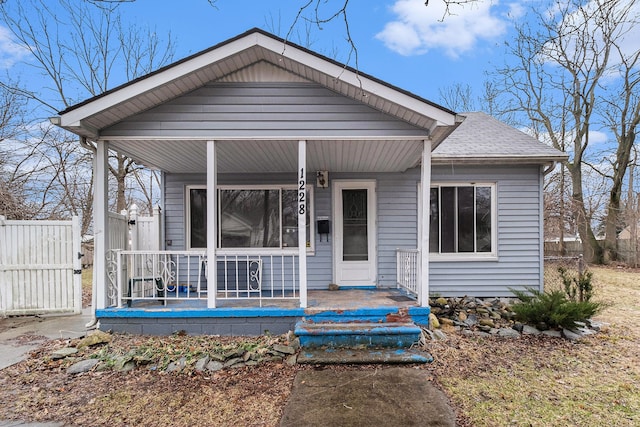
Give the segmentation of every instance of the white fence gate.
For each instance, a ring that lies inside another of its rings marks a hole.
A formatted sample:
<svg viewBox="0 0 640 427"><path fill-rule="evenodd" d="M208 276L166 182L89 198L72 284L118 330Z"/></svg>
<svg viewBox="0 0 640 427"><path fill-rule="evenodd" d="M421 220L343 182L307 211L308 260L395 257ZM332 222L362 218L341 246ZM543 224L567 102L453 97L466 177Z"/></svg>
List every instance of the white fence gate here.
<svg viewBox="0 0 640 427"><path fill-rule="evenodd" d="M81 268L81 235L79 218L75 217L70 221L21 221L7 220L0 215L0 316L57 313L80 313L82 309Z"/></svg>

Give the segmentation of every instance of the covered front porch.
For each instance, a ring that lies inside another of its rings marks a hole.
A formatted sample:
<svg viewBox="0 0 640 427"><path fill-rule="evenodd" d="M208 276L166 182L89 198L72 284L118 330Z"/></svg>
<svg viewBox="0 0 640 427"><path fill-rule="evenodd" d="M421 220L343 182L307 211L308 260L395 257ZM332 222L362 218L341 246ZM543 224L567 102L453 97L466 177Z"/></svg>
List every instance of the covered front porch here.
<svg viewBox="0 0 640 427"><path fill-rule="evenodd" d="M411 301L393 301L389 294L383 298L396 313L407 305L427 308L429 291L429 226L432 152L461 122L454 112L258 29L251 31L63 111L54 122L95 146L94 180L94 211L96 303L98 318L139 315L146 317L233 317L233 311L256 310L268 317L268 310L292 310L293 314L330 306L335 296L325 289L336 287L342 304L365 308L380 303L378 292L401 292ZM129 247L122 233L131 220L108 213L109 152L118 152L161 173L163 221L153 248ZM351 288L363 294L342 293Z"/></svg>

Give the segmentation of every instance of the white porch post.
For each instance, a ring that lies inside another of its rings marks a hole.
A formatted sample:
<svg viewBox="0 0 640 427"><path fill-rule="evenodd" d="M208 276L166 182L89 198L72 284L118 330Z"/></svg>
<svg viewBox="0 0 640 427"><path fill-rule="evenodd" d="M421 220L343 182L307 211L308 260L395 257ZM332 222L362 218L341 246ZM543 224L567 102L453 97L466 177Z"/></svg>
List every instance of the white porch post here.
<svg viewBox="0 0 640 427"><path fill-rule="evenodd" d="M299 273L299 282L300 308L307 308L307 272L306 243L307 239L306 234L306 211L307 207L306 180L306 141L300 139L298 147L298 228Z"/></svg>
<svg viewBox="0 0 640 427"><path fill-rule="evenodd" d="M208 308L216 308L217 274L216 249L217 245L217 227L216 219L217 205L216 200L217 174L215 141L207 141L207 189L206 193L207 197L207 248L206 252L207 262L207 285L208 293L207 304ZM203 273L199 269L199 274Z"/></svg>
<svg viewBox="0 0 640 427"><path fill-rule="evenodd" d="M429 238L430 196L431 174L431 144L430 140L424 140L421 164L421 216L420 220L422 225L421 227L420 244L420 278L418 296L418 302L421 307L429 307Z"/></svg>
<svg viewBox="0 0 640 427"><path fill-rule="evenodd" d="M94 308L103 309L106 307L106 295L108 283L107 272L106 259L109 248L108 211L108 142L104 141L96 142L96 152L94 158L94 247L93 286L95 298Z"/></svg>

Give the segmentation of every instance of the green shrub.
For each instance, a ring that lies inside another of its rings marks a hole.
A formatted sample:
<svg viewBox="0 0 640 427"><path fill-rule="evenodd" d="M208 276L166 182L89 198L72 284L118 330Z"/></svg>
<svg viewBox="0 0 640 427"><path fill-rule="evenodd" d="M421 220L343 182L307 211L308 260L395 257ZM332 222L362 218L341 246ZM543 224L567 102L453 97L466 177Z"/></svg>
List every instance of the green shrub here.
<svg viewBox="0 0 640 427"><path fill-rule="evenodd" d="M564 267L558 267L558 271L563 282L565 292L568 298L572 301L576 301L581 302L586 301L590 301L593 291L592 279L593 273L591 272L585 272L579 273L577 277L572 277Z"/></svg>
<svg viewBox="0 0 640 427"><path fill-rule="evenodd" d="M585 322L603 309L603 304L589 301L577 301L569 299L565 292L557 290L546 293L528 287L526 291L511 290L520 301L512 305L512 309L516 314L516 318L521 322L537 326L542 324L550 328L560 328L574 329L576 326L576 322Z"/></svg>

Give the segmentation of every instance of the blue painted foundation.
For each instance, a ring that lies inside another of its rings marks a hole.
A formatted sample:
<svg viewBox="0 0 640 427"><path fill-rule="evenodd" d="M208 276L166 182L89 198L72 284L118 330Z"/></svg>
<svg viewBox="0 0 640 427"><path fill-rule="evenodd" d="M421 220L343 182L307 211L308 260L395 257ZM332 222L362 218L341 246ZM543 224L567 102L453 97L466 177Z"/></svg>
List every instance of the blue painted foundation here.
<svg viewBox="0 0 640 427"><path fill-rule="evenodd" d="M100 329L147 335L168 335L181 331L194 335L261 335L266 333L281 334L294 330L297 323L303 320L315 323L329 322L334 323L385 323L402 314L406 321L422 325L428 325L429 308L411 307L405 312L395 307L364 308L349 310L332 310L264 307L260 308L219 308L211 309L199 307L169 307L158 306L139 308L112 308L96 310L96 316L100 322Z"/></svg>

